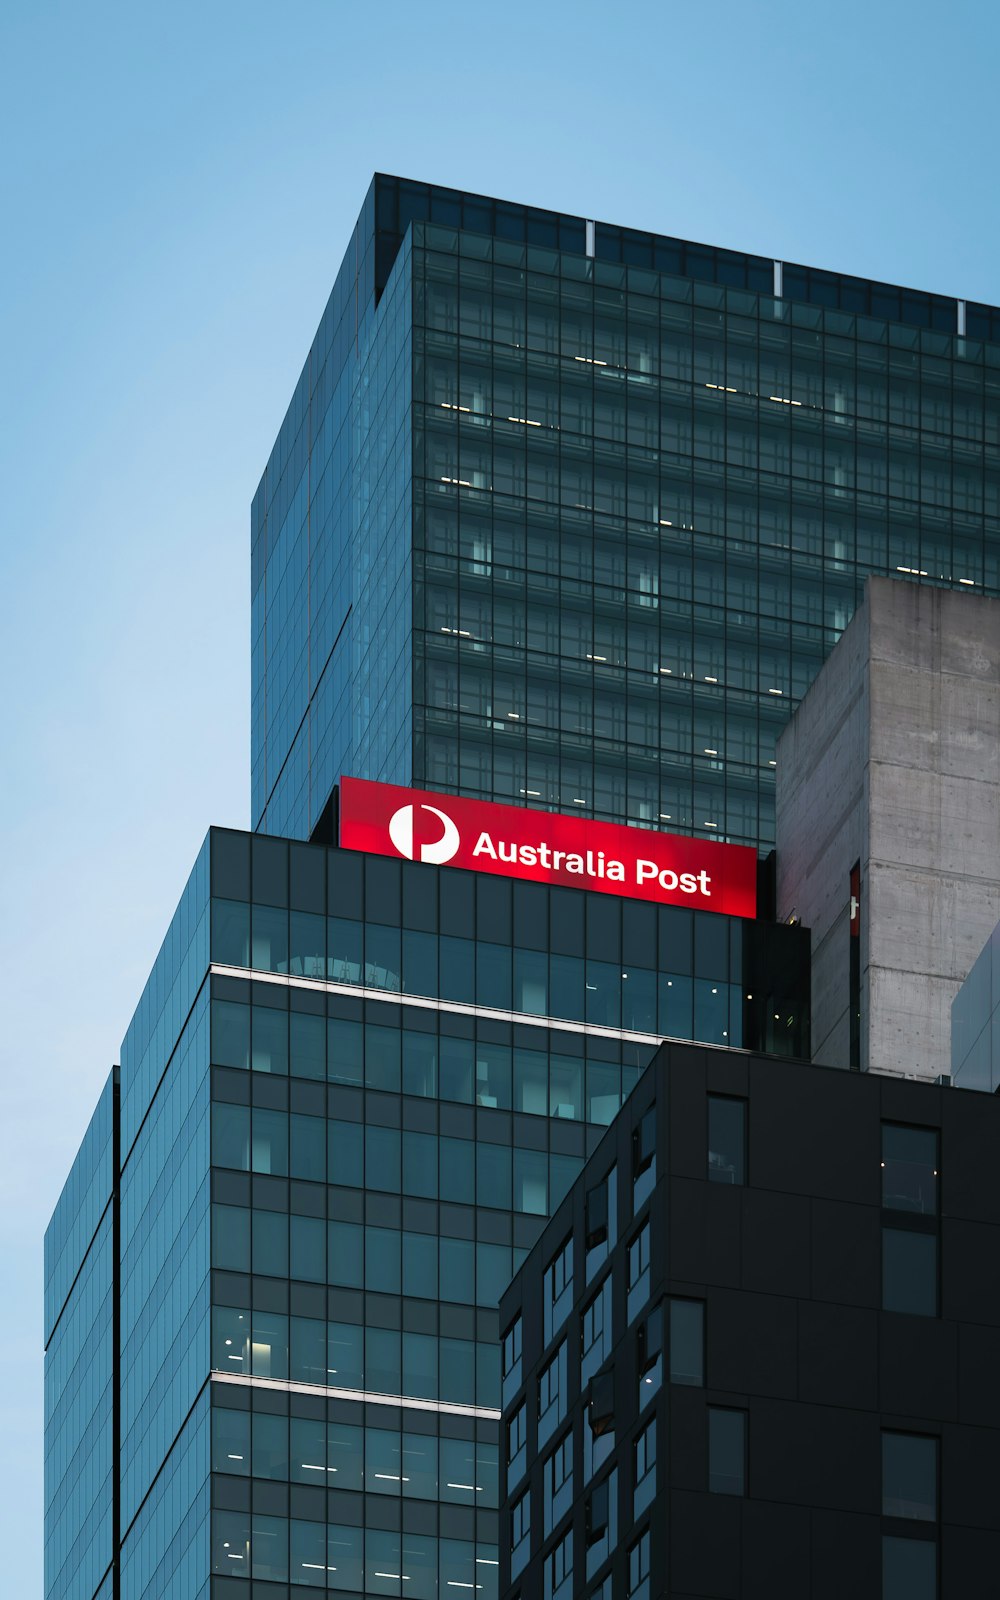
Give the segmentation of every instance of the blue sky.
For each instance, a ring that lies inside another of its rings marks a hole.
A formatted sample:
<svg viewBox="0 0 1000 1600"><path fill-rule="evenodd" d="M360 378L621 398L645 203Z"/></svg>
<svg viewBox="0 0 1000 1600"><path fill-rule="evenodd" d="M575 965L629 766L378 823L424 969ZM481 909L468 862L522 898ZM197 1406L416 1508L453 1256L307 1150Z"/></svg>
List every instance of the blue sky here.
<svg viewBox="0 0 1000 1600"><path fill-rule="evenodd" d="M0 667L4 689L0 834L4 849L0 928L5 1020L0 1078L0 1252L8 1310L0 1440L0 1516L15 1530L4 1540L7 1593L41 1594L41 1234L207 825L248 823L248 508L373 170L381 169L662 232L999 303L995 71L1000 12L971 1L716 4L513 0L501 7L445 3L177 0L170 7L7 0L0 18L0 189L5 245L0 255Z"/></svg>

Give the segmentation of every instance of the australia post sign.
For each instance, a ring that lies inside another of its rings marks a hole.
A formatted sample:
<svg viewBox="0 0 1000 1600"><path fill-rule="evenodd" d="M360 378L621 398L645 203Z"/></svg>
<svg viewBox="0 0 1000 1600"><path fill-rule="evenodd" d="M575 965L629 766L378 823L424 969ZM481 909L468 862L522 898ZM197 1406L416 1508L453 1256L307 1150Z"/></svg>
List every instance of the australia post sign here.
<svg viewBox="0 0 1000 1600"><path fill-rule="evenodd" d="M344 777L340 782L339 843L344 848L438 865L449 865L475 871L752 918L756 909L756 852L752 848L626 827L583 818L425 792Z"/></svg>

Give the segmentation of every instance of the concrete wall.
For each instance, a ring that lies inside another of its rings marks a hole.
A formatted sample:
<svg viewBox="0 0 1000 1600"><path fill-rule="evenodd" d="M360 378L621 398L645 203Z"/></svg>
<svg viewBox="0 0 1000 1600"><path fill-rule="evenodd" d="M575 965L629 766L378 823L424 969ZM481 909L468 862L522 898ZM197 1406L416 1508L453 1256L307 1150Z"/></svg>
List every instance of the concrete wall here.
<svg viewBox="0 0 1000 1600"><path fill-rule="evenodd" d="M861 976L862 1068L932 1077L950 1069L950 1003L1000 917L1000 601L885 579L871 579L861 607L777 745L778 916L797 914L813 931L813 1053L819 1063L848 1066L849 873L854 861L861 861Z"/></svg>

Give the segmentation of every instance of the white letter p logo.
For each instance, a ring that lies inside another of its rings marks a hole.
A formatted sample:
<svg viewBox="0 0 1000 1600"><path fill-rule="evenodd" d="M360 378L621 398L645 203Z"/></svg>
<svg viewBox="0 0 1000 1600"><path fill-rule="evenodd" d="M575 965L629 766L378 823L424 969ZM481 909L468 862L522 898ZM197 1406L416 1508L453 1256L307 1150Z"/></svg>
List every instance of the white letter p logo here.
<svg viewBox="0 0 1000 1600"><path fill-rule="evenodd" d="M416 859L427 864L444 864L451 860L459 848L460 838L456 825L447 815L431 805L407 805L396 811L389 821L388 828L390 840L401 855L410 860L415 858L413 834L415 809L429 812L439 819L444 830L441 838L436 842L417 846Z"/></svg>

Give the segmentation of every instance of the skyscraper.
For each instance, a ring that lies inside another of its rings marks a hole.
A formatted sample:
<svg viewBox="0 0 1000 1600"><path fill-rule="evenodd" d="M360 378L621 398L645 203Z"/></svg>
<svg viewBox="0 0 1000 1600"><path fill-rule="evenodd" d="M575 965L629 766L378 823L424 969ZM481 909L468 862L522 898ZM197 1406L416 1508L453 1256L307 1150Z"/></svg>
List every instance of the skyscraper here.
<svg viewBox="0 0 1000 1600"><path fill-rule="evenodd" d="M774 923L769 873L754 864L773 845L774 740L849 618L869 571L994 593L1000 589L1000 312L392 179L375 178L253 506L253 834L209 832L47 1235L47 1597L293 1600L313 1588L424 1600L497 1585L498 1296L664 1037L809 1058L808 932ZM449 831L448 794L510 829L489 870L418 833L430 813ZM341 832L344 776L406 788L382 833L353 846ZM732 864L747 888L735 910L711 897Z"/></svg>
<svg viewBox="0 0 1000 1600"><path fill-rule="evenodd" d="M315 832L340 772L687 832L712 832L762 847L772 843L775 739L853 613L869 573L1000 594L1000 313L987 307L378 175L374 180L253 505L253 825L303 838Z"/></svg>

